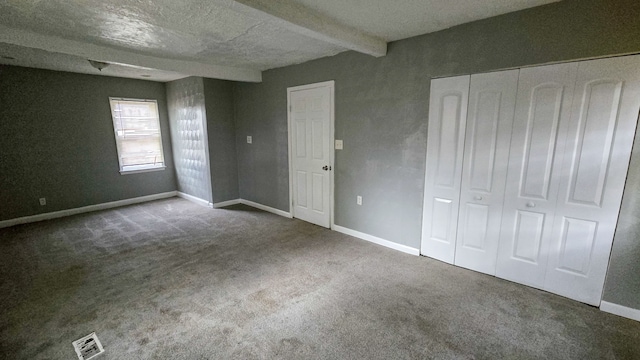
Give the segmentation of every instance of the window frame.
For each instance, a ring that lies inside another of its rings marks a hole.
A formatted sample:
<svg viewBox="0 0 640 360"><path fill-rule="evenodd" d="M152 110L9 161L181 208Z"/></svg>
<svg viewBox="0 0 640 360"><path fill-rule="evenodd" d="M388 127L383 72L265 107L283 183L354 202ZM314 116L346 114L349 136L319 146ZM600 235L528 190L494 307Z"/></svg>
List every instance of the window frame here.
<svg viewBox="0 0 640 360"><path fill-rule="evenodd" d="M160 114L157 100L153 99L141 99L117 97L109 97L109 105L111 116L112 127L114 131L114 135L116 143L116 149L118 160L120 174L123 175L148 172L161 171L166 169L165 153L164 153L162 132L160 120ZM162 165L126 165L130 169L125 169L122 163L121 148L121 141L119 138L115 120L116 118L113 110L112 101L117 101L146 102L153 103L155 106L158 125L158 131L160 139L160 151L162 155Z"/></svg>

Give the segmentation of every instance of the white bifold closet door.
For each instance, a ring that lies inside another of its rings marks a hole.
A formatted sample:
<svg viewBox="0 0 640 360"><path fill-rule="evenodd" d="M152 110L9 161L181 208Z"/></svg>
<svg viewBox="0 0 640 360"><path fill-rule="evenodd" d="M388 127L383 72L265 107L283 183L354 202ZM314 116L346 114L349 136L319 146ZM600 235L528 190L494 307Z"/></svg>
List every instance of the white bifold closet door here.
<svg viewBox="0 0 640 360"><path fill-rule="evenodd" d="M487 273L494 274L501 221L502 207L511 132L519 70L507 71L433 80L431 88L426 174L423 226L422 254L450 263Z"/></svg>
<svg viewBox="0 0 640 360"><path fill-rule="evenodd" d="M599 305L629 162L640 106L640 57L634 56L589 61L521 70L505 200L503 225L496 275L505 278L543 289L594 305Z"/></svg>
<svg viewBox="0 0 640 360"><path fill-rule="evenodd" d="M431 89L421 253L443 261L549 291L593 305L599 305L624 187L640 109L640 55L527 68L517 70L433 80Z"/></svg>
<svg viewBox="0 0 640 360"><path fill-rule="evenodd" d="M506 71L472 75L470 83L468 113L466 123L466 137L465 142L456 246L454 263L459 266L490 274L495 274L497 256L502 216L503 201L515 104L519 70Z"/></svg>
<svg viewBox="0 0 640 360"><path fill-rule="evenodd" d="M570 115L577 63L564 64L520 69L516 106L513 128L503 211L503 222L497 264L496 275L503 278L539 288L543 287L549 249L548 242L542 241L551 237L559 184L559 174L562 163L567 124Z"/></svg>
<svg viewBox="0 0 640 360"><path fill-rule="evenodd" d="M450 78L437 79L431 80L426 170L423 209L423 223L421 249L421 254L453 264L455 252L461 177L464 148L465 128L467 110L470 75Z"/></svg>
<svg viewBox="0 0 640 360"><path fill-rule="evenodd" d="M550 238L548 266L544 289L594 305L600 304L614 233L619 213L640 107L640 56L625 57L579 62L571 115L568 124L564 159L559 177L560 184L552 234Z"/></svg>

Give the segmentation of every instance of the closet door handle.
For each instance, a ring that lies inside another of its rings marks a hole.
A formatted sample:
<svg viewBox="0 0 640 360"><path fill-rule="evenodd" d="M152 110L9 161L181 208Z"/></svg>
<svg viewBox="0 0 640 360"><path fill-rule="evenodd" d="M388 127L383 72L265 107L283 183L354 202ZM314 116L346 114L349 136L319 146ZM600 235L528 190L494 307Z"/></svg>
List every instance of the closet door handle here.
<svg viewBox="0 0 640 360"><path fill-rule="evenodd" d="M526 207L530 208L534 208L536 206L535 203L531 202L527 202L529 203L526 203Z"/></svg>
<svg viewBox="0 0 640 360"><path fill-rule="evenodd" d="M474 200L479 201L483 200L483 197L478 195L474 197Z"/></svg>

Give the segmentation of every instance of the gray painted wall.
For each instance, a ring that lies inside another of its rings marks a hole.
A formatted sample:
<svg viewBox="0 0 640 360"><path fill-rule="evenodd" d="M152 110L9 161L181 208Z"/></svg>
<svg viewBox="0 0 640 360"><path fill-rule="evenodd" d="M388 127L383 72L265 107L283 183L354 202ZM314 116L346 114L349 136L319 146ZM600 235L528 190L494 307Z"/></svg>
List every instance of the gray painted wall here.
<svg viewBox="0 0 640 360"><path fill-rule="evenodd" d="M288 157L288 138L286 104L286 88L288 83L286 70L291 68L284 68L282 79L273 71L263 72L263 83L251 85L247 83L236 83L234 89L234 103L235 111L239 193L240 198L252 201L285 211L289 211ZM252 136L252 145L246 142L246 136ZM268 75L270 79L265 81L264 75Z"/></svg>
<svg viewBox="0 0 640 360"><path fill-rule="evenodd" d="M204 78L204 90L208 137L213 203L239 199L238 185L238 173L236 151L236 133L234 117L233 96L233 82Z"/></svg>
<svg viewBox="0 0 640 360"><path fill-rule="evenodd" d="M610 263L605 286L603 300L636 309L640 309L640 190L640 126L636 131L636 136L622 203L618 224L616 229Z"/></svg>
<svg viewBox="0 0 640 360"><path fill-rule="evenodd" d="M209 164L209 154L207 138L207 130L204 89L203 79L199 77L190 77L166 83L166 90L174 160L178 191L191 195L208 202L212 201L210 169Z"/></svg>
<svg viewBox="0 0 640 360"><path fill-rule="evenodd" d="M262 84L236 84L234 94L237 129L239 188L241 198L289 211L286 87L331 80L336 81L336 139L344 139L344 150L336 151L335 170L335 224L417 248L420 241L429 90L431 78L616 54L640 52L640 2L633 0L567 0L557 3L458 26L450 29L389 44L388 56L376 58L351 52L302 64L264 72ZM640 228L636 223L633 229L620 229L616 235L610 273L604 299L640 309L638 275L640 267L639 253L640 243L634 229ZM637 181L628 185L624 197L623 218L633 222L640 210L636 189ZM637 173L640 166L637 149L632 162L632 171ZM363 195L363 206L356 206L356 195ZM245 142L246 135L253 135L253 145Z"/></svg>
<svg viewBox="0 0 640 360"><path fill-rule="evenodd" d="M171 191L176 189L166 108L165 88L163 84L154 82L33 69L0 65L0 160L0 220L4 220ZM156 99L158 103L165 158L167 169L154 172L120 175L119 164L108 97ZM39 197L47 197L47 206L39 206Z"/></svg>

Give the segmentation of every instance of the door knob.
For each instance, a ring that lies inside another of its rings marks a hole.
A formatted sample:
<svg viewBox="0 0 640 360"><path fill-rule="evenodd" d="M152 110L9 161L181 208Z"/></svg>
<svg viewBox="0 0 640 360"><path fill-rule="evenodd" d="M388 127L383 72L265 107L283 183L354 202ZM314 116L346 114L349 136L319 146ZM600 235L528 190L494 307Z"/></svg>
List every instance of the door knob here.
<svg viewBox="0 0 640 360"><path fill-rule="evenodd" d="M531 202L528 202L526 205L526 207L532 208L536 206L535 203Z"/></svg>
<svg viewBox="0 0 640 360"><path fill-rule="evenodd" d="M326 165L321 168L326 171L328 170L331 170L332 169L331 166L328 166Z"/></svg>
<svg viewBox="0 0 640 360"><path fill-rule="evenodd" d="M483 197L481 196L476 196L475 195L474 200L479 201L483 200Z"/></svg>

